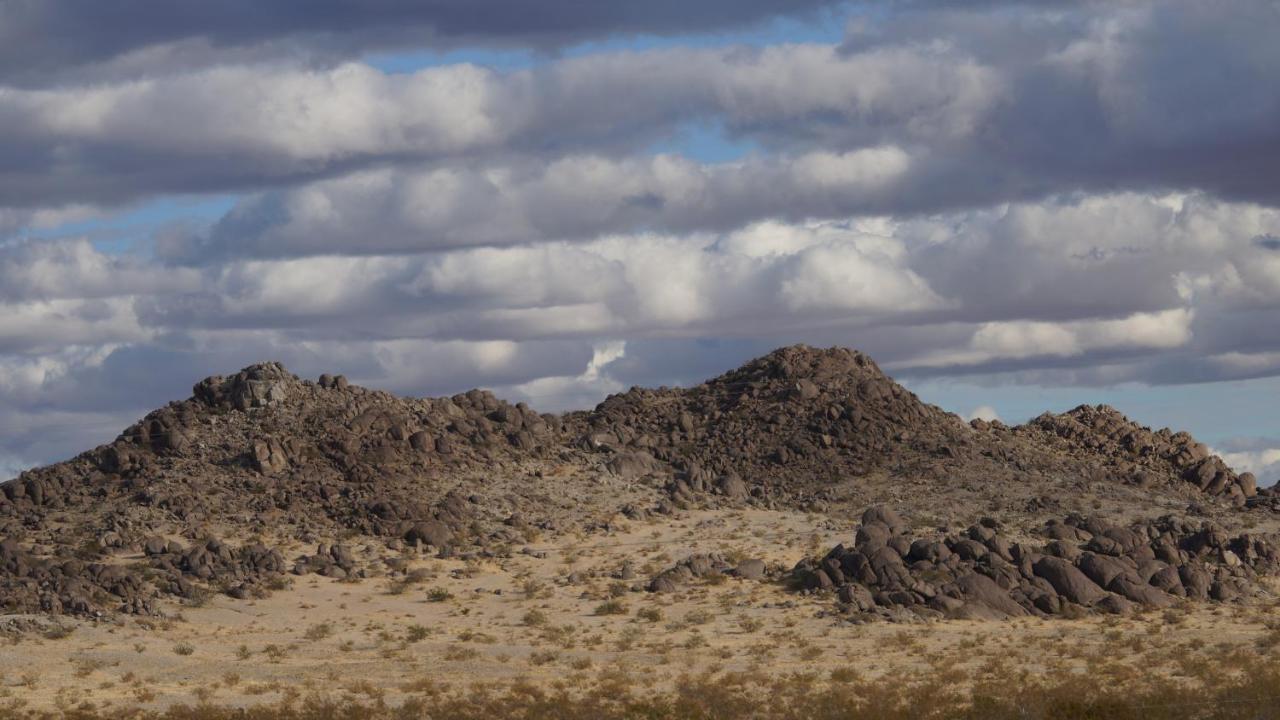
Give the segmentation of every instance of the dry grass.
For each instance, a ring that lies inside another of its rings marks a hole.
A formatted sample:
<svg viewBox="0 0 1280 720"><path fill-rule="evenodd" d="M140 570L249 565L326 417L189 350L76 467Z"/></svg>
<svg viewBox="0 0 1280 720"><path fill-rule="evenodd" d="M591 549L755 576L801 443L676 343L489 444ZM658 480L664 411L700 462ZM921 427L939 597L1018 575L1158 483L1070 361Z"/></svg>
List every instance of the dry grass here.
<svg viewBox="0 0 1280 720"><path fill-rule="evenodd" d="M761 720L888 720L956 718L966 720L1069 720L1093 718L1123 720L1226 720L1280 717L1280 661L1269 659L1242 671L1231 663L1207 665L1193 676L1180 679L1118 675L1104 663L1087 673L1041 676L1024 672L1012 663L996 662L969 678L971 684L944 682L926 673L893 681L867 681L850 669L835 670L824 679L815 673L800 673L779 677L757 673L710 672L681 678L669 691L655 691L625 672L605 670L593 676L577 674L573 684L534 685L522 682L451 689L426 678L401 686L408 699L396 704L386 702L386 690L361 679L348 683L334 692L287 696L279 702L242 708L222 707L207 701L215 694L209 689L193 693L201 703L152 712L76 706L40 716L86 719L131 717L152 720L352 720L359 718L444 718L486 720L490 718L612 720L636 718L659 720L754 718ZM35 717L13 706L0 710L2 720ZM538 658L538 663L555 664L561 659L551 651ZM576 661L569 665L580 673L591 665ZM230 687L240 679L226 678Z"/></svg>

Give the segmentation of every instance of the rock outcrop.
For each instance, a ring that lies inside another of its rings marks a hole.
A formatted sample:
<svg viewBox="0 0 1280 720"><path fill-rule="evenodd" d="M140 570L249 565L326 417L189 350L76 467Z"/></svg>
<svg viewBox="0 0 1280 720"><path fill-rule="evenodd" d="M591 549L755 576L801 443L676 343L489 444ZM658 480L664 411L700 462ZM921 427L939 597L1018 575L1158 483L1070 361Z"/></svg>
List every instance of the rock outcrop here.
<svg viewBox="0 0 1280 720"><path fill-rule="evenodd" d="M1011 542L998 520L988 519L961 532L914 538L905 526L885 521L895 515L877 507L866 511L851 546L838 545L820 559L805 559L794 568L791 579L803 591L832 591L846 610L898 618L904 609L919 617L1004 618L1029 615L1048 616L1090 611L1117 612L1137 608L1163 608L1183 600L1230 602L1267 592L1259 579L1280 572L1280 539L1245 533L1232 536L1213 524L1196 524L1169 516L1124 527L1095 518L1073 517L1052 520L1036 530L1041 542Z"/></svg>

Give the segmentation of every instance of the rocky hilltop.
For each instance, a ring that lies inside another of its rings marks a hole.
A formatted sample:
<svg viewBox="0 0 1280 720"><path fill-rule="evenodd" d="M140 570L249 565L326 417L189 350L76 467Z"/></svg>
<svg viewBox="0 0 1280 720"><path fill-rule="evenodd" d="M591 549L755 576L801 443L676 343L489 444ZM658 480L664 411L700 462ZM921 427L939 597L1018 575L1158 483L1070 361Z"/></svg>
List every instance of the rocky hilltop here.
<svg viewBox="0 0 1280 720"><path fill-rule="evenodd" d="M302 380L275 363L251 366L230 377L211 377L196 383L191 397L154 411L110 443L59 464L28 472L0 486L0 607L8 611L90 614L105 612L160 613L166 600L193 600L210 591L245 597L267 593L284 573L358 577L399 552L508 553L538 534L608 529L620 520L722 505L805 509L848 522L872 504L891 503L907 520L890 535L905 562L916 550L905 531L975 523L1030 530L1057 516L1105 515L1120 523L1153 523L1160 516L1230 528L1270 521L1272 499L1247 473L1238 475L1187 434L1143 428L1109 407L1083 407L1016 427L962 419L920 401L857 350L786 347L692 388L632 390L610 397L590 411L551 416L477 390L445 398L402 398L352 385L339 375ZM837 590L862 604L927 605L931 597L890 595L912 589L883 587L856 572L838 578L816 565L805 570L804 587ZM280 548L289 542L309 543L315 552L290 555ZM1022 564L1017 556L991 549L984 557ZM1157 526L1178 529L1177 544L1194 535L1191 525ZM848 555L834 551L824 562L843 563ZM1024 593L1025 607L1035 609L1039 596ZM1270 562L1269 549L1252 552Z"/></svg>

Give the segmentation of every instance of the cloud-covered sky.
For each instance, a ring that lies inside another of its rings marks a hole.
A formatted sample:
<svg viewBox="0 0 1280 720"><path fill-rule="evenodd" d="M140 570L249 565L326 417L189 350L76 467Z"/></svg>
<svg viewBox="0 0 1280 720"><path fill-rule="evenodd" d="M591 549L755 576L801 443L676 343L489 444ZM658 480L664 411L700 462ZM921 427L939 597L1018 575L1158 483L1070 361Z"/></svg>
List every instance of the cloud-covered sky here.
<svg viewBox="0 0 1280 720"><path fill-rule="evenodd" d="M1148 424L1189 429L1266 482L1280 472L1280 83L1280 7L1270 0L1090 2L870 2L747 0L528 3L497 0L247 2L0 0L0 477L102 443L149 409L185 395L198 378L277 358L305 376L338 371L366 384L410 394L445 394L480 385L547 410L585 407L630 384L691 384L777 346L798 342L861 347L926 398L962 415L1016 420L1083 402L1109 402Z"/></svg>

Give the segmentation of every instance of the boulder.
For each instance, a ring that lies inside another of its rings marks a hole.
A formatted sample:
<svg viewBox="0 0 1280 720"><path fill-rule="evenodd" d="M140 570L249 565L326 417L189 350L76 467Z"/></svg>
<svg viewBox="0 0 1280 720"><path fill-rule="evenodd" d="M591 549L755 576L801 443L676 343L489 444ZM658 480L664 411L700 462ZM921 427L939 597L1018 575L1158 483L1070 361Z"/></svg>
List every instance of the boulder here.
<svg viewBox="0 0 1280 720"><path fill-rule="evenodd" d="M253 467L259 472L265 474L273 474L286 469L289 465L289 460L284 449L278 440L274 438L254 440L251 453Z"/></svg>
<svg viewBox="0 0 1280 720"><path fill-rule="evenodd" d="M1177 566L1167 565L1150 576L1149 582L1152 586L1166 593L1180 597L1186 597L1188 591L1184 588Z"/></svg>
<svg viewBox="0 0 1280 720"><path fill-rule="evenodd" d="M841 554L840 559L842 572L846 578L867 585L871 585L877 582L876 573L867 557L862 552L852 551Z"/></svg>
<svg viewBox="0 0 1280 720"><path fill-rule="evenodd" d="M872 522L861 525L855 536L855 546L861 550L868 551L882 547L886 545L891 536L891 532L888 526L879 522Z"/></svg>
<svg viewBox="0 0 1280 720"><path fill-rule="evenodd" d="M449 546L453 541L454 533L445 523L437 520L416 523L404 534L404 540L411 544L415 542L440 548Z"/></svg>
<svg viewBox="0 0 1280 720"><path fill-rule="evenodd" d="M1058 540L1054 540L1045 545L1045 554L1061 558L1072 563L1076 562L1080 557L1082 553L1078 546L1070 542Z"/></svg>
<svg viewBox="0 0 1280 720"><path fill-rule="evenodd" d="M1132 613L1136 608L1135 604L1127 599L1113 593L1108 593L1094 604L1095 609L1108 613L1119 615L1127 615Z"/></svg>
<svg viewBox="0 0 1280 720"><path fill-rule="evenodd" d="M989 554L988 548L984 545L976 541L966 538L957 541L951 545L950 550L963 560L974 562L979 560Z"/></svg>
<svg viewBox="0 0 1280 720"><path fill-rule="evenodd" d="M1174 604L1174 597L1148 584L1144 583L1137 577L1126 573L1118 576L1112 580L1107 589L1131 601L1146 607L1159 608L1164 608Z"/></svg>
<svg viewBox="0 0 1280 720"><path fill-rule="evenodd" d="M983 575L975 573L971 573L958 579L955 584L965 599L971 602L976 601L998 612L1003 617L1014 617L1026 615L1027 611L1012 598L1007 591L1003 589L991 579Z"/></svg>
<svg viewBox="0 0 1280 720"><path fill-rule="evenodd" d="M1063 559L1051 556L1045 556L1035 563L1033 567L1035 574L1049 582L1058 594L1070 601L1080 605L1089 606L1102 599L1108 594L1078 569Z"/></svg>
<svg viewBox="0 0 1280 720"><path fill-rule="evenodd" d="M1179 577L1186 593L1186 597L1196 600L1208 599L1212 580L1211 576L1202 568L1189 564L1178 567Z"/></svg>
<svg viewBox="0 0 1280 720"><path fill-rule="evenodd" d="M626 478L633 478L643 476L653 472L656 467L656 461L649 453L641 451L623 451L615 454L605 465L606 469L615 476Z"/></svg>
<svg viewBox="0 0 1280 720"><path fill-rule="evenodd" d="M892 509L884 506L876 506L865 510L861 518L861 523L865 525L877 523L884 525L894 535L906 532L909 528L905 521Z"/></svg>
<svg viewBox="0 0 1280 720"><path fill-rule="evenodd" d="M162 537L154 536L147 539L144 545L144 553L148 556L156 556L166 554L168 547L168 542Z"/></svg>
<svg viewBox="0 0 1280 720"><path fill-rule="evenodd" d="M748 495L748 488L743 478L735 473L730 473L719 478L716 483L716 488L720 494L730 499L745 499Z"/></svg>
<svg viewBox="0 0 1280 720"><path fill-rule="evenodd" d="M859 584L847 584L839 589L837 596L841 603L853 606L862 611L868 611L875 607L875 602L871 593L867 588Z"/></svg>
<svg viewBox="0 0 1280 720"><path fill-rule="evenodd" d="M1092 581L1101 587L1105 587L1109 584L1118 576L1133 572L1132 568L1116 558L1104 555L1100 555L1090 552L1085 552L1076 563L1077 567Z"/></svg>
<svg viewBox="0 0 1280 720"><path fill-rule="evenodd" d="M766 573L766 566L763 560L757 559L747 559L738 564L738 566L732 572L738 577L750 580L758 580L763 578Z"/></svg>
<svg viewBox="0 0 1280 720"><path fill-rule="evenodd" d="M652 579L648 586L648 591L656 593L673 593L677 591L679 586L673 577L664 573Z"/></svg>

